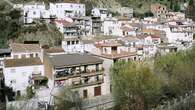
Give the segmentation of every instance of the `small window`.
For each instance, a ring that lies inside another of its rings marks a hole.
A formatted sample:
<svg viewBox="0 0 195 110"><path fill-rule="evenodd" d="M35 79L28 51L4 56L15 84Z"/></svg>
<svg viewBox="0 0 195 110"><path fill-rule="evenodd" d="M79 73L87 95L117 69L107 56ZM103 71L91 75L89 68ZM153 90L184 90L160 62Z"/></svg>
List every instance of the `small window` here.
<svg viewBox="0 0 195 110"><path fill-rule="evenodd" d="M40 56L37 54L39 53L34 54L36 55L36 57Z"/></svg>
<svg viewBox="0 0 195 110"><path fill-rule="evenodd" d="M112 84L110 84L110 93L112 93Z"/></svg>
<svg viewBox="0 0 195 110"><path fill-rule="evenodd" d="M11 73L15 73L15 69L11 69L10 72Z"/></svg>
<svg viewBox="0 0 195 110"><path fill-rule="evenodd" d="M75 43L75 41L72 41L73 46Z"/></svg>
<svg viewBox="0 0 195 110"><path fill-rule="evenodd" d="M30 54L30 58L33 58L33 54Z"/></svg>
<svg viewBox="0 0 195 110"><path fill-rule="evenodd" d="M83 89L83 98L87 98L88 96L88 92L86 88L84 91Z"/></svg>
<svg viewBox="0 0 195 110"><path fill-rule="evenodd" d="M27 55L23 54L22 53L21 58L26 58L26 56Z"/></svg>
<svg viewBox="0 0 195 110"><path fill-rule="evenodd" d="M11 80L10 82L11 84L15 84L16 82L15 78L14 80Z"/></svg>
<svg viewBox="0 0 195 110"><path fill-rule="evenodd" d="M15 60L16 59L18 58L18 55L15 55L13 56Z"/></svg>
<svg viewBox="0 0 195 110"><path fill-rule="evenodd" d="M21 96L21 91L19 89L16 93L16 96L19 97Z"/></svg>
<svg viewBox="0 0 195 110"><path fill-rule="evenodd" d="M70 41L67 41L67 45L70 45Z"/></svg>
<svg viewBox="0 0 195 110"><path fill-rule="evenodd" d="M98 87L94 87L94 96L100 96L101 94L101 86L96 86Z"/></svg>
<svg viewBox="0 0 195 110"><path fill-rule="evenodd" d="M79 41L77 39L76 44L79 44Z"/></svg>
<svg viewBox="0 0 195 110"><path fill-rule="evenodd" d="M36 12L34 10L33 15L36 15Z"/></svg>

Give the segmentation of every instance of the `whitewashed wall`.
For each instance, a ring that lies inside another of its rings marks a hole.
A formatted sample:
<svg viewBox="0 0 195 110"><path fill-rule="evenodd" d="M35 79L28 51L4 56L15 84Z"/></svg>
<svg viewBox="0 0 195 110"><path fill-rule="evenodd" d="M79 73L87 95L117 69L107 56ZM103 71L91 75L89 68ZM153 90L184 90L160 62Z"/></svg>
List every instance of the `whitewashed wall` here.
<svg viewBox="0 0 195 110"><path fill-rule="evenodd" d="M44 75L44 66L42 65L36 65L34 66L27 66L19 67L15 67L5 68L4 66L3 72L4 70L5 83L8 87L9 86L13 87L14 91L20 90L21 92L25 92L25 90L29 83L28 84L29 78L32 74L37 74L42 73L40 74ZM12 80L12 84L11 82Z"/></svg>

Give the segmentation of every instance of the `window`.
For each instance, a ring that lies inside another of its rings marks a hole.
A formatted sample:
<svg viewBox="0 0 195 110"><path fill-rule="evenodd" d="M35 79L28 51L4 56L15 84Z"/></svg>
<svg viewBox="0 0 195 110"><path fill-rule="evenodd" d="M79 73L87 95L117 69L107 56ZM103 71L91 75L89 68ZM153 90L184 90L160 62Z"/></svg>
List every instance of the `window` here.
<svg viewBox="0 0 195 110"><path fill-rule="evenodd" d="M16 96L20 97L21 95L21 91L19 89L16 93Z"/></svg>
<svg viewBox="0 0 195 110"><path fill-rule="evenodd" d="M33 54L30 54L30 58L33 58Z"/></svg>
<svg viewBox="0 0 195 110"><path fill-rule="evenodd" d="M101 86L96 86L98 87L94 87L94 96L100 96L101 94Z"/></svg>
<svg viewBox="0 0 195 110"><path fill-rule="evenodd" d="M15 69L11 69L10 72L11 73L15 73Z"/></svg>
<svg viewBox="0 0 195 110"><path fill-rule="evenodd" d="M21 58L26 58L26 56L27 55L23 54L22 53Z"/></svg>
<svg viewBox="0 0 195 110"><path fill-rule="evenodd" d="M15 55L13 56L15 60L16 59L18 58L18 55Z"/></svg>
<svg viewBox="0 0 195 110"><path fill-rule="evenodd" d="M96 81L100 81L99 75L96 76Z"/></svg>
<svg viewBox="0 0 195 110"><path fill-rule="evenodd" d="M105 48L104 47L104 52L107 53L107 49Z"/></svg>
<svg viewBox="0 0 195 110"><path fill-rule="evenodd" d="M73 46L75 43L75 41L72 41Z"/></svg>
<svg viewBox="0 0 195 110"><path fill-rule="evenodd" d="M36 12L34 10L33 15L36 15Z"/></svg>
<svg viewBox="0 0 195 110"><path fill-rule="evenodd" d="M88 84L89 79L90 78L86 77L85 76L84 83Z"/></svg>
<svg viewBox="0 0 195 110"><path fill-rule="evenodd" d="M67 45L70 45L70 41L67 41Z"/></svg>
<svg viewBox="0 0 195 110"><path fill-rule="evenodd" d="M83 98L87 98L88 96L88 92L85 88L85 90L83 90Z"/></svg>
<svg viewBox="0 0 195 110"><path fill-rule="evenodd" d="M36 53L35 56L38 57L38 53Z"/></svg>
<svg viewBox="0 0 195 110"><path fill-rule="evenodd" d="M110 83L110 93L112 93L112 85Z"/></svg>
<svg viewBox="0 0 195 110"><path fill-rule="evenodd" d="M11 80L10 82L11 84L15 84L16 82L15 78L14 80Z"/></svg>
<svg viewBox="0 0 195 110"><path fill-rule="evenodd" d="M79 44L79 41L77 39L76 44Z"/></svg>
<svg viewBox="0 0 195 110"><path fill-rule="evenodd" d="M99 64L96 64L96 71L99 71Z"/></svg>

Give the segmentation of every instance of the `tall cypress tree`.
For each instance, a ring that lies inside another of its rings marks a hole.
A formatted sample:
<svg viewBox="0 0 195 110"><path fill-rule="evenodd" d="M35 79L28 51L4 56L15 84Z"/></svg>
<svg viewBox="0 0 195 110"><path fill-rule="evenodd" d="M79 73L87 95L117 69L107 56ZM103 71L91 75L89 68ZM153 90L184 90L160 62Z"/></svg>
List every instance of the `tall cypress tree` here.
<svg viewBox="0 0 195 110"><path fill-rule="evenodd" d="M191 0L189 2L189 4L186 10L186 17L192 19L194 22L195 20L195 7L194 2L195 1Z"/></svg>

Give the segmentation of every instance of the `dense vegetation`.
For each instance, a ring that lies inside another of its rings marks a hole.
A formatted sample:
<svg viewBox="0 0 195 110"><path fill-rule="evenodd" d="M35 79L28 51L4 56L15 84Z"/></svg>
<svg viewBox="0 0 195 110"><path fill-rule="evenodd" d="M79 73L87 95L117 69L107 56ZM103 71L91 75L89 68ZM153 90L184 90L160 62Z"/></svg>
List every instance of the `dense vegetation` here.
<svg viewBox="0 0 195 110"><path fill-rule="evenodd" d="M186 16L189 18L193 19L195 22L195 5L193 0L190 0L189 3L189 5L186 11Z"/></svg>
<svg viewBox="0 0 195 110"><path fill-rule="evenodd" d="M24 26L23 22L21 18L21 12L17 10L14 10L8 5L4 2L0 1L0 48L4 48L8 47L9 43L12 42L19 42L21 43L25 41L39 41L42 45L46 45L53 46L60 45L63 37L61 33L59 32L55 26L51 24L47 25L43 22L40 22L33 26Z"/></svg>
<svg viewBox="0 0 195 110"><path fill-rule="evenodd" d="M8 40L11 39L16 38L14 37L18 36L19 32L21 28L21 25L19 20L20 14L20 12L16 10L7 11L8 9L5 4L0 4L0 47L2 47L2 48L7 46L8 44Z"/></svg>
<svg viewBox="0 0 195 110"><path fill-rule="evenodd" d="M117 102L117 106L122 110L147 110L152 108L174 98L178 98L184 95L192 90L195 90L195 48L190 49L192 50L183 51L175 53L171 53L163 56L158 56L154 61L153 66L152 66L145 62L140 63L130 62L119 62L115 64L111 69L112 82L113 86L113 92Z"/></svg>

